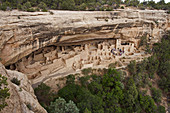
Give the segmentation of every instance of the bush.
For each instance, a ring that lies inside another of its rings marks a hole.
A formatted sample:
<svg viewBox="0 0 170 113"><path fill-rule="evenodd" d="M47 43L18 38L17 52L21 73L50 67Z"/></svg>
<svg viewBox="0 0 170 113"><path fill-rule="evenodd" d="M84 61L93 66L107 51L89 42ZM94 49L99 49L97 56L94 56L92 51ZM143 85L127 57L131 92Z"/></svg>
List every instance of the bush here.
<svg viewBox="0 0 170 113"><path fill-rule="evenodd" d="M69 84L74 83L75 79L75 75L71 74L66 77L67 79L66 84Z"/></svg>
<svg viewBox="0 0 170 113"><path fill-rule="evenodd" d="M145 10L145 7L140 7L140 10Z"/></svg>
<svg viewBox="0 0 170 113"><path fill-rule="evenodd" d="M30 104L28 104L26 105L29 110L32 110L32 108Z"/></svg>
<svg viewBox="0 0 170 113"><path fill-rule="evenodd" d="M37 11L40 11L40 9L38 8L34 9Z"/></svg>
<svg viewBox="0 0 170 113"><path fill-rule="evenodd" d="M83 73L81 74L88 75L92 72L92 69L90 68L85 68L87 69L83 69L81 72Z"/></svg>
<svg viewBox="0 0 170 113"><path fill-rule="evenodd" d="M111 68L115 68L116 66L116 64L114 63L110 63L108 67Z"/></svg>
<svg viewBox="0 0 170 113"><path fill-rule="evenodd" d="M146 46L147 44L147 37L146 36L142 36L140 39L140 42L139 47L142 46Z"/></svg>
<svg viewBox="0 0 170 113"><path fill-rule="evenodd" d="M16 79L18 78L14 78L10 81L13 83L19 86L20 84L20 80Z"/></svg>
<svg viewBox="0 0 170 113"><path fill-rule="evenodd" d="M108 22L108 18L105 18L105 21Z"/></svg>
<svg viewBox="0 0 170 113"><path fill-rule="evenodd" d="M169 14L170 14L170 9L166 12Z"/></svg>
<svg viewBox="0 0 170 113"><path fill-rule="evenodd" d="M42 9L42 12L48 12L48 10L46 9Z"/></svg>
<svg viewBox="0 0 170 113"><path fill-rule="evenodd" d="M109 8L106 9L106 11L112 11L113 9L109 7Z"/></svg>
<svg viewBox="0 0 170 113"><path fill-rule="evenodd" d="M145 52L151 54L152 52L149 46L149 44L147 44L145 48Z"/></svg>
<svg viewBox="0 0 170 113"><path fill-rule="evenodd" d="M33 8L30 8L26 10L29 12L33 12L37 11Z"/></svg>
<svg viewBox="0 0 170 113"><path fill-rule="evenodd" d="M124 9L124 6L121 6L121 9Z"/></svg>

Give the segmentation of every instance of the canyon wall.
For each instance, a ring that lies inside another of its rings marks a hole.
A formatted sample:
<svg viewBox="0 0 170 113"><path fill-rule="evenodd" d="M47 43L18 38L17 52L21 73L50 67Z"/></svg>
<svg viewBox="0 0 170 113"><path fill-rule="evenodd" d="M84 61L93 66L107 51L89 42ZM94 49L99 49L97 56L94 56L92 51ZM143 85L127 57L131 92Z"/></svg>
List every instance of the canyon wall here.
<svg viewBox="0 0 170 113"><path fill-rule="evenodd" d="M7 99L6 100L6 101L8 105L0 112L3 113L47 113L45 109L40 105L34 93L34 91L29 80L28 81L27 76L21 73L16 71L6 70L4 66L0 63L0 74L3 76L7 77L7 81L8 85L7 88L9 88L10 97ZM20 85L16 85L16 84L11 82L11 81L13 78L17 78L20 82Z"/></svg>
<svg viewBox="0 0 170 113"><path fill-rule="evenodd" d="M1 62L9 69L16 70L23 73L27 75L29 79L33 79L37 78L38 79L32 83L40 82L44 80L54 73L64 72L68 71L73 72L85 68L97 66L106 66L106 64L113 63L120 60L122 66L127 63L131 60L143 60L139 58L144 55L144 51L138 50L139 46L140 36L146 35L150 42L148 42L152 44L160 40L160 38L164 31L170 29L170 17L165 11L159 10L128 10L121 9L113 11L53 11L52 9L53 14L49 12L23 12L14 10L5 12L0 11L0 54Z"/></svg>
<svg viewBox="0 0 170 113"><path fill-rule="evenodd" d="M15 10L6 12L0 11L0 53L1 62L6 66L16 62L23 57L28 55L34 51L46 46L53 45L53 44L58 45L70 44L79 43L86 40L90 40L102 38L125 38L127 39L138 38L145 33L147 33L152 37L156 39L160 37L161 33L169 27L169 18L167 14L163 11L153 10L120 10L105 12L90 12L86 11L82 12L74 11L51 11L55 14L52 15L48 12L20 12Z"/></svg>

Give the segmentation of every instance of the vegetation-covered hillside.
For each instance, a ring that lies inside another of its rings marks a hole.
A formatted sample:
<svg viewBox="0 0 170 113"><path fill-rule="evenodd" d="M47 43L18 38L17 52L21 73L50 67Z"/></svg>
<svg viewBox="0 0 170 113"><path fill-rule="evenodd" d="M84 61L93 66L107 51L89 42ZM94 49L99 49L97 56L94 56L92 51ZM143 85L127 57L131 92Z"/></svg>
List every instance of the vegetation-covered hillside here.
<svg viewBox="0 0 170 113"><path fill-rule="evenodd" d="M39 85L35 90L35 94L36 94L39 101L47 110L50 113L62 112L63 113L79 113L77 112L84 113L134 113L132 112L139 113L165 113L165 108L162 103L163 103L162 97L167 97L168 95L170 83L170 32L167 32L163 37L160 43L154 44L152 51L152 56L146 59L139 63L132 61L127 67L125 71L117 70L112 68L108 70L104 69L102 74L95 75L90 69L83 70L84 76L75 81L75 76L70 74L67 78L66 86L59 90L57 94L50 91L50 87L44 84Z"/></svg>
<svg viewBox="0 0 170 113"><path fill-rule="evenodd" d="M72 10L96 10L101 11L105 10L110 11L117 8L120 8L124 9L124 5L120 7L120 4L124 4L127 6L132 6L137 7L141 9L149 8L152 9L158 9L169 10L170 6L170 3L165 4L164 0L159 1L161 2L156 3L153 1L149 1L140 3L139 0L125 0L124 2L120 0L0 0L0 9L3 10L9 10L16 9L20 10L33 12L36 11L47 11L47 9L53 9Z"/></svg>

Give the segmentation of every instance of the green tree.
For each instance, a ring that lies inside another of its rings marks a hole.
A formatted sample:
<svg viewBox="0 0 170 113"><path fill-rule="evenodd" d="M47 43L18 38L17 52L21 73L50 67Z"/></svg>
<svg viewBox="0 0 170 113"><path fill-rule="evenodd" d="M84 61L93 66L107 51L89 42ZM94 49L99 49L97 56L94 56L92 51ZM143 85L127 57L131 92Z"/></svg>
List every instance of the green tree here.
<svg viewBox="0 0 170 113"><path fill-rule="evenodd" d="M37 6L37 0L29 0L32 6Z"/></svg>
<svg viewBox="0 0 170 113"><path fill-rule="evenodd" d="M53 93L51 92L51 88L45 84L44 83L40 83L42 84L38 85L38 87L34 89L35 93L35 95L36 95L38 100L42 106L46 107L49 106L50 102L53 101L53 100L55 97Z"/></svg>
<svg viewBox="0 0 170 113"><path fill-rule="evenodd" d="M83 3L79 6L79 10L86 10L87 4Z"/></svg>
<svg viewBox="0 0 170 113"><path fill-rule="evenodd" d="M69 84L64 87L58 91L58 95L63 98L67 101L71 100L75 102L76 103L81 101L81 98L80 101L78 98L77 100L77 95L84 95L82 94L86 91L78 85L77 85L73 83L74 84Z"/></svg>
<svg viewBox="0 0 170 113"><path fill-rule="evenodd" d="M153 0L149 1L148 2L148 6L150 6L154 8L156 4L155 5L155 1L151 1Z"/></svg>
<svg viewBox="0 0 170 113"><path fill-rule="evenodd" d="M86 108L84 112L85 113L93 113L90 111Z"/></svg>
<svg viewBox="0 0 170 113"><path fill-rule="evenodd" d="M41 3L37 6L41 9L46 9L47 7L47 5L43 2L39 2Z"/></svg>
<svg viewBox="0 0 170 113"><path fill-rule="evenodd" d="M169 86L170 82L170 31L165 32L165 36L164 34L163 36L160 43L158 43L154 44L153 51L153 52L156 56L159 61L159 66L157 70L157 74L160 76L160 80L158 81L159 85L160 88L166 93L170 90Z"/></svg>
<svg viewBox="0 0 170 113"><path fill-rule="evenodd" d="M55 100L55 101L50 103L50 105L48 109L49 109L49 113L79 113L79 109L77 107L74 103L74 102L70 100L67 104L66 101L62 98L59 97L59 98Z"/></svg>
<svg viewBox="0 0 170 113"><path fill-rule="evenodd" d="M170 82L170 78L162 77L158 82L160 88L166 93L169 91L170 91L170 86L169 88Z"/></svg>
<svg viewBox="0 0 170 113"><path fill-rule="evenodd" d="M146 46L147 44L147 38L145 34L144 37L143 35L140 39L140 43L139 46Z"/></svg>
<svg viewBox="0 0 170 113"><path fill-rule="evenodd" d="M148 96L142 96L140 93L139 98L139 100L142 107L145 111L146 112L151 113L156 112L157 107L156 106L154 103L154 101L151 97L147 95Z"/></svg>
<svg viewBox="0 0 170 113"><path fill-rule="evenodd" d="M88 88L92 94L99 95L97 96L102 96L103 88L101 83L97 83L96 81L92 81L88 86Z"/></svg>
<svg viewBox="0 0 170 113"><path fill-rule="evenodd" d="M86 108L92 112L93 113L104 113L104 108L103 110L102 103L103 103L102 98L99 97L91 94L90 92L86 92L83 96L83 98L81 102L77 103L77 105L81 112L85 111L85 107Z"/></svg>
<svg viewBox="0 0 170 113"><path fill-rule="evenodd" d="M6 105L7 107L7 103L4 101L10 96L9 89L6 87L8 86L7 79L4 75L3 77L0 73L0 112Z"/></svg>
<svg viewBox="0 0 170 113"><path fill-rule="evenodd" d="M126 5L127 6L131 5L130 4L130 0L125 0L124 2Z"/></svg>
<svg viewBox="0 0 170 113"><path fill-rule="evenodd" d="M30 2L26 2L24 5L27 9L31 8L32 7Z"/></svg>
<svg viewBox="0 0 170 113"><path fill-rule="evenodd" d="M75 8L75 4L74 0L64 0L61 5L61 9L68 10L74 10Z"/></svg>
<svg viewBox="0 0 170 113"><path fill-rule="evenodd" d="M151 91L152 97L156 103L161 102L161 99L162 93L160 89L152 88L151 87Z"/></svg>
<svg viewBox="0 0 170 113"><path fill-rule="evenodd" d="M75 82L75 76L72 74L71 74L66 77L67 81L66 79L66 84L71 84Z"/></svg>
<svg viewBox="0 0 170 113"><path fill-rule="evenodd" d="M90 79L90 76L84 76L79 79L81 84L83 87L87 87L88 83L89 84L88 80Z"/></svg>
<svg viewBox="0 0 170 113"><path fill-rule="evenodd" d="M22 5L20 4L18 4L17 7L18 10L22 10Z"/></svg>
<svg viewBox="0 0 170 113"><path fill-rule="evenodd" d="M161 0L156 4L161 5L165 5L165 1L163 0Z"/></svg>
<svg viewBox="0 0 170 113"><path fill-rule="evenodd" d="M83 111L84 113L85 108L86 108L91 111L97 113L102 113L99 111L102 111L102 99L99 97L91 94L89 90L83 87L78 86L80 85L73 84L69 84L67 85L63 88L60 91L59 89L58 95L63 98L67 101L71 100L75 102L82 113Z"/></svg>
<svg viewBox="0 0 170 113"><path fill-rule="evenodd" d="M104 105L103 105L105 109L105 112L107 113L114 112L118 112L116 113L122 112L121 108L119 103L123 100L124 96L123 91L124 86L121 81L121 76L120 72L114 69L109 69L107 73L107 74L104 75L102 81L103 90L103 94L102 96L104 101Z"/></svg>
<svg viewBox="0 0 170 113"><path fill-rule="evenodd" d="M0 7L1 10L6 11L7 7L7 4L6 3L2 3L2 5Z"/></svg>
<svg viewBox="0 0 170 113"><path fill-rule="evenodd" d="M139 1L137 0L131 0L130 3L131 6L137 7L139 3Z"/></svg>
<svg viewBox="0 0 170 113"><path fill-rule="evenodd" d="M144 59L143 61L137 64L137 73L142 73L143 75L146 71L146 67L148 62L147 59Z"/></svg>
<svg viewBox="0 0 170 113"><path fill-rule="evenodd" d="M125 96L124 102L125 100L124 105L129 112L133 112L134 108L133 108L136 102L135 100L136 100L138 96L138 92L134 81L133 78L129 78L129 79L126 85L126 89L124 93L125 93L125 94L124 98Z"/></svg>
<svg viewBox="0 0 170 113"><path fill-rule="evenodd" d="M156 56L157 55L152 55L152 56L148 58L147 68L147 72L148 72L150 78L154 78L154 73L158 70L159 62Z"/></svg>
<svg viewBox="0 0 170 113"><path fill-rule="evenodd" d="M165 107L160 105L159 105L157 109L157 112L160 113L166 113Z"/></svg>
<svg viewBox="0 0 170 113"><path fill-rule="evenodd" d="M131 75L135 75L137 71L136 65L136 61L134 60L129 62L131 63L128 65L128 71L129 71Z"/></svg>

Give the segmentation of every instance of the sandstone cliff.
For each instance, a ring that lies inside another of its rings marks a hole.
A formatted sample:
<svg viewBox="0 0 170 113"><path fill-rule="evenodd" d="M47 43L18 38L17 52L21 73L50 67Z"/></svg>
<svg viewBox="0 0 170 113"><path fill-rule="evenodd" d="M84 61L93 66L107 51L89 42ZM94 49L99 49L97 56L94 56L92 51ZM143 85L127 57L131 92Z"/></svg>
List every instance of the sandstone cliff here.
<svg viewBox="0 0 170 113"><path fill-rule="evenodd" d="M10 97L6 101L8 105L0 112L3 113L46 113L46 110L39 104L37 99L35 95L34 96L34 91L32 87L31 86L30 82L27 78L27 76L19 72L15 71L6 70L4 66L0 63L0 74L1 74L9 79L7 79L9 91L10 93ZM19 86L11 82L10 80L14 78L15 76L19 81L20 79L20 84Z"/></svg>
<svg viewBox="0 0 170 113"><path fill-rule="evenodd" d="M120 10L105 12L90 12L86 11L82 12L72 11L51 11L55 14L52 15L48 12L36 12L32 13L26 12L20 12L15 10L7 12L0 11L0 58L2 59L2 63L6 66L16 62L23 57L28 55L34 51L46 46L52 45L56 45L71 44L78 42L82 42L84 40L89 40L103 38L137 38L147 32L151 37L158 38L164 30L168 29L169 25L169 18L167 14L163 11L153 10Z"/></svg>
<svg viewBox="0 0 170 113"><path fill-rule="evenodd" d="M139 43L140 37L146 34L151 44L158 41L165 30L170 29L170 19L168 14L161 10L126 10L120 9L113 11L94 11L51 11L55 14L51 14L48 12L22 12L14 10L6 12L0 11L0 53L1 62L9 69L16 70L23 73L27 75L29 79L33 79L32 84L43 82L51 76L61 76L81 70L83 68L93 67L98 66L99 68L106 67L109 63L120 62L122 68L131 60L142 60L143 57L145 57L144 51L139 50ZM111 52L112 49L115 52Z"/></svg>

